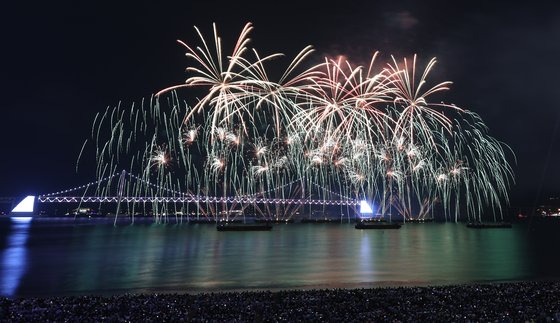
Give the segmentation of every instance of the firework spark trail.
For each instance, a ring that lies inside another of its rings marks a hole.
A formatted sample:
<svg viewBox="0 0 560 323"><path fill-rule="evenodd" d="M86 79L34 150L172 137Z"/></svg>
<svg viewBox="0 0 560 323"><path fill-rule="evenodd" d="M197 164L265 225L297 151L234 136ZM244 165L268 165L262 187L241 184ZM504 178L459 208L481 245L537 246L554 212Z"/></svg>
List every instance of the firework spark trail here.
<svg viewBox="0 0 560 323"><path fill-rule="evenodd" d="M260 55L257 50L247 48L252 25L246 23L230 55L224 56L221 40L214 24L212 42L207 42L200 30L195 27L201 45L194 47L178 41L187 50L186 57L195 63L186 69L189 76L184 84L163 89L151 100L129 109L118 106L96 116L90 140L96 145L97 177L101 179L123 167L142 179L129 187L126 194L158 196L175 192L186 194L217 196L260 196L270 198L330 199L344 196L378 201L381 214L394 210L406 219L431 217L437 208L442 209L447 218L457 220L464 211L468 219L480 219L487 206L500 214L503 204L508 202L508 189L513 180L513 171L507 159L508 147L490 136L479 115L451 104L430 102L434 94L449 90L450 81L428 86L428 77L437 62L431 59L421 73L417 75L417 57L400 63L394 58L384 67L375 63L378 53L374 53L368 66L355 66L341 56L307 68L301 67L313 51L309 45L299 52L276 81L266 68L272 59L282 59L283 54ZM195 205L197 215L216 216L220 212L227 220L233 208L247 209L247 205L220 204ZM202 88L206 94L192 106L181 100L175 90L180 88ZM251 205L255 211L265 217L290 218L298 209L272 210L267 206ZM107 187L97 189L108 195L116 183L108 181ZM155 187L145 184L156 181Z"/></svg>

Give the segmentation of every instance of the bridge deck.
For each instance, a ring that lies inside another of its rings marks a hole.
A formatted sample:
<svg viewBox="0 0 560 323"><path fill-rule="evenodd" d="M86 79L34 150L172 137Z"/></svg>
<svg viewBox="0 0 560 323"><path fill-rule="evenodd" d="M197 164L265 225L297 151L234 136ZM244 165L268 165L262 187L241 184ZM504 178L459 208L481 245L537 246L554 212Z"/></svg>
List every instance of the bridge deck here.
<svg viewBox="0 0 560 323"><path fill-rule="evenodd" d="M126 203L229 203L252 204L272 204L289 205L293 204L300 205L360 205L359 201L351 199L329 200L301 199L256 198L254 197L220 197L198 196L170 197L129 197L125 196L121 197L109 197L86 196L82 197L70 196L39 196L37 200L43 203L86 203L90 202L97 203L116 203L120 201Z"/></svg>

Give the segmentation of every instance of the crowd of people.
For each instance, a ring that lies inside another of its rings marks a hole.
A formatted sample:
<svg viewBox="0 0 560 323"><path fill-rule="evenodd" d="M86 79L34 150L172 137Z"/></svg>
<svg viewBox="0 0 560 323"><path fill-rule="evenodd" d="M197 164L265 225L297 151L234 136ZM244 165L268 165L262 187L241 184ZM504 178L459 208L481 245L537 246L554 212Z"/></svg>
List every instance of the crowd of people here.
<svg viewBox="0 0 560 323"><path fill-rule="evenodd" d="M520 282L514 283L459 285L452 286L345 289L262 291L186 294L129 294L110 296L88 296L70 297L0 299L0 321L19 321L26 322L49 321L129 321L134 322L150 320L155 321L225 321L232 322L253 321L409 321L556 321L560 320L560 282Z"/></svg>

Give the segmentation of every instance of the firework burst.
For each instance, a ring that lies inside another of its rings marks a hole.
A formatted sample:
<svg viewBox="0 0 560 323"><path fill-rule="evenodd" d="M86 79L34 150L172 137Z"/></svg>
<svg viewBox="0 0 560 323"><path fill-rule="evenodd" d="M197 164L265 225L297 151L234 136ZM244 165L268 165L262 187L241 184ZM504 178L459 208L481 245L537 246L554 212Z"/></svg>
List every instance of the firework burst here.
<svg viewBox="0 0 560 323"><path fill-rule="evenodd" d="M184 84L169 87L156 94L156 99L129 110L117 107L95 118L92 138L97 144L98 177L103 177L124 165L131 173L141 174L144 183L157 180L157 191L143 183L128 189L131 195L162 195L171 192L229 198L233 196L307 200L312 199L375 199L381 213L397 212L407 219L431 217L438 207L448 218L457 220L461 213L470 219L480 219L486 207L499 211L508 200L508 188L513 179L513 172L506 158L507 146L491 137L479 116L452 104L431 102L432 95L449 90L451 82L446 81L430 86L428 78L437 63L434 58L422 69L417 67L417 58L400 62L392 56L392 62L382 67L375 62L379 54L375 51L368 66L357 66L342 57L335 59L325 58L323 63L307 67L302 67L313 51L310 46L304 48L288 65L277 79L266 68L272 59L279 60L284 54L261 55L257 50L248 48L251 23L242 29L231 54L225 56L215 24L210 43L196 26L200 46L191 46L179 40L191 64L186 70L189 75ZM251 209L261 217L291 218L301 207L274 207L222 202L220 214L229 219L231 209ZM204 89L205 96L190 105L179 99L175 90L181 88ZM196 205L197 214L217 217L219 204Z"/></svg>

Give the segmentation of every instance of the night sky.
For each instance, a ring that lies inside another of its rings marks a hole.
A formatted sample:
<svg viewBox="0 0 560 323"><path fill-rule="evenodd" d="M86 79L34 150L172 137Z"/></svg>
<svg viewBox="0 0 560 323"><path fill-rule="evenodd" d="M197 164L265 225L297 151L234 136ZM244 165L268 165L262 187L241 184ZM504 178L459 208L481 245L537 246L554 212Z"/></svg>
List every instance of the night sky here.
<svg viewBox="0 0 560 323"><path fill-rule="evenodd" d="M186 79L185 68L189 63L176 39L195 44L194 24L209 34L212 22L216 22L226 48L234 42L244 24L250 20L255 27L250 45L263 53L284 52L290 57L310 43L317 50L308 65L321 61L323 57L343 54L356 63L366 63L374 50L382 51L382 60L388 60L391 54L410 57L416 52L425 64L434 55L438 60L432 82L453 81L452 89L441 99L479 113L489 126L491 135L508 144L516 154L516 184L512 189L512 205L532 205L540 192L541 200L560 191L560 131L555 130L560 122L560 62L560 2L540 6L535 0L526 5L514 5L508 2L470 1L460 4L450 1L400 3L396 1L362 2L341 1L335 6L318 3L257 1L253 3L230 2L226 5L211 1L183 1L181 5L163 4L158 1L135 1L130 4L98 4L94 1L36 2L11 1L3 4L0 12L1 56L0 181L0 196L17 196L31 193L40 194L67 188L94 180L94 167L84 163L77 174L75 164L83 142L89 135L95 114L121 101L125 106L145 98L165 87L181 83Z"/></svg>

